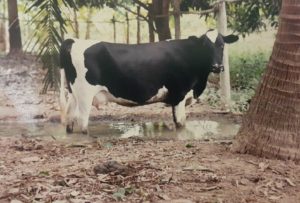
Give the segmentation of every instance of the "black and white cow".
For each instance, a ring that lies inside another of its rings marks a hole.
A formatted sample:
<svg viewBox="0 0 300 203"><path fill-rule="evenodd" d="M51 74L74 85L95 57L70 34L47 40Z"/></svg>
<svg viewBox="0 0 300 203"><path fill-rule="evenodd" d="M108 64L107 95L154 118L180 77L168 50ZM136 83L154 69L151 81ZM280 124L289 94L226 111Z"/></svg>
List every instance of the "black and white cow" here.
<svg viewBox="0 0 300 203"><path fill-rule="evenodd" d="M60 97L63 117L67 125L66 129L69 133L73 132L73 127L75 120L80 127L83 133L87 133L88 122L94 96L99 94L106 98L107 101L116 103L127 106L136 106L149 104L159 102L163 102L172 106L173 118L177 128L184 125L186 120L185 111L185 102L188 93L193 94L193 98L198 98L205 89L208 77L210 72L219 73L224 70L222 63L224 44L236 42L239 38L234 35L223 36L215 31L211 30L200 37L189 37L189 39L165 41L154 43L148 43L135 45L119 44L104 42L94 43L94 42L75 39L67 39L62 43L60 52L61 70L61 80L62 84ZM68 87L69 95L67 103L64 94L64 78L66 78Z"/></svg>

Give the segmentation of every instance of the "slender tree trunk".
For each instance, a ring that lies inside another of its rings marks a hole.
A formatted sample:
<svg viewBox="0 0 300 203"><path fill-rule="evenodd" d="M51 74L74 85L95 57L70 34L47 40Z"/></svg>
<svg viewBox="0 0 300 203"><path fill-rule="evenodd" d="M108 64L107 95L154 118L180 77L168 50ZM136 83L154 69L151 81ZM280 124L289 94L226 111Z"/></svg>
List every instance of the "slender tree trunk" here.
<svg viewBox="0 0 300 203"><path fill-rule="evenodd" d="M114 15L111 21L113 25L113 40L115 44L116 42L116 20Z"/></svg>
<svg viewBox="0 0 300 203"><path fill-rule="evenodd" d="M230 74L229 59L227 46L225 46L224 49L223 58L224 70L225 71L220 74L220 84L222 102L228 110L231 104L231 91L230 78ZM218 11L217 17L218 21L217 24L218 30L221 34L226 35L227 35L227 21L226 6L226 2L222 0L218 0L220 1Z"/></svg>
<svg viewBox="0 0 300 203"><path fill-rule="evenodd" d="M79 25L78 21L77 12L75 8L73 10L73 14L74 28L74 37L79 38Z"/></svg>
<svg viewBox="0 0 300 203"><path fill-rule="evenodd" d="M266 71L253 99L250 105L250 109L244 118L243 123L232 148L233 151L244 153L249 153L265 157L285 159L300 161L300 82L299 84L300 76L300 1L296 0L283 0L280 16L279 27L272 53Z"/></svg>
<svg viewBox="0 0 300 203"><path fill-rule="evenodd" d="M175 29L175 39L180 39L181 37L181 33L180 12L180 8L181 0L173 0L174 13Z"/></svg>
<svg viewBox="0 0 300 203"><path fill-rule="evenodd" d="M126 11L126 43L129 44L130 42L130 35L129 37L130 33L130 26L128 14Z"/></svg>
<svg viewBox="0 0 300 203"><path fill-rule="evenodd" d="M140 30L140 17L139 19L140 11L140 6L137 6L137 15L138 13L137 18L137 44L140 44L141 39L139 38L141 38L140 35L141 37Z"/></svg>
<svg viewBox="0 0 300 203"><path fill-rule="evenodd" d="M149 42L155 42L154 23L153 14L154 16L153 11L153 4L149 4L148 16L149 22L148 20L149 36Z"/></svg>
<svg viewBox="0 0 300 203"><path fill-rule="evenodd" d="M3 1L0 6L1 6L0 9L1 12L0 19L1 17L0 22L0 52L6 52L6 48L7 44L6 43L7 41L6 30L7 32L6 27L7 27L6 22L6 15L5 17L6 9L6 3L7 2Z"/></svg>
<svg viewBox="0 0 300 203"><path fill-rule="evenodd" d="M10 50L9 52L10 54L22 51L22 46L21 33L19 21L18 14L17 0L8 0L8 6L9 24L9 36Z"/></svg>
<svg viewBox="0 0 300 203"><path fill-rule="evenodd" d="M90 39L91 21L93 13L93 10L90 6L88 9L88 14L86 22L86 32L85 39Z"/></svg>
<svg viewBox="0 0 300 203"><path fill-rule="evenodd" d="M170 0L154 0L152 1L153 5L154 21L155 23L158 35L159 41L162 41L167 39L171 39L171 34L169 24L169 12Z"/></svg>

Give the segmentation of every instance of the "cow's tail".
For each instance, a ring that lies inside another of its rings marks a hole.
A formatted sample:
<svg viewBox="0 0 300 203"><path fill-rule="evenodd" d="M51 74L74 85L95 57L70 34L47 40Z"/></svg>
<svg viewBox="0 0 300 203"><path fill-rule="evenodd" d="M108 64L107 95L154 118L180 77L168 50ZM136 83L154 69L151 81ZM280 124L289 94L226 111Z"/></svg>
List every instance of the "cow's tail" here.
<svg viewBox="0 0 300 203"><path fill-rule="evenodd" d="M66 122L67 107L67 103L66 94L68 92L65 87L66 84L68 84L68 81L66 81L66 71L68 64L68 59L71 58L71 54L70 53L72 45L74 42L74 40L70 39L66 39L68 40L63 41L60 48L60 104L61 112L60 110L61 116L61 122L64 123ZM68 87L69 89L69 84Z"/></svg>
<svg viewBox="0 0 300 203"><path fill-rule="evenodd" d="M60 71L60 109L61 119L61 123L65 123L66 121L66 110L67 106L65 90L65 74L64 69L61 68Z"/></svg>

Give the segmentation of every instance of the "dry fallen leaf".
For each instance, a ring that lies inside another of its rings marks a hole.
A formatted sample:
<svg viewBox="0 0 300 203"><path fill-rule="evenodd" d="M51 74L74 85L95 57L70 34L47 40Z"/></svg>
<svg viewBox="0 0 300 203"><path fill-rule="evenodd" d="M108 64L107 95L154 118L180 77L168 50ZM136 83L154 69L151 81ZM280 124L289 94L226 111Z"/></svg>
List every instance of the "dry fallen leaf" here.
<svg viewBox="0 0 300 203"><path fill-rule="evenodd" d="M171 199L168 195L164 194L158 194L158 196L160 199L167 200L171 200Z"/></svg>
<svg viewBox="0 0 300 203"><path fill-rule="evenodd" d="M273 200L277 200L281 199L281 196L272 196L274 195L270 196L269 195L268 199Z"/></svg>
<svg viewBox="0 0 300 203"><path fill-rule="evenodd" d="M9 202L11 203L22 203L22 201L15 199L14 199Z"/></svg>
<svg viewBox="0 0 300 203"><path fill-rule="evenodd" d="M72 191L70 194L71 197L75 197L79 195L81 193L77 191Z"/></svg>
<svg viewBox="0 0 300 203"><path fill-rule="evenodd" d="M247 179L243 178L240 180L240 184L245 186L249 184L249 180Z"/></svg>
<svg viewBox="0 0 300 203"><path fill-rule="evenodd" d="M196 166L190 166L183 168L183 171L197 171L210 172L214 172L214 170L212 169L210 169L204 166L198 165Z"/></svg>
<svg viewBox="0 0 300 203"><path fill-rule="evenodd" d="M286 181L290 186L295 187L296 186L289 178L285 178Z"/></svg>
<svg viewBox="0 0 300 203"><path fill-rule="evenodd" d="M283 189L284 185L283 182L275 182L275 188L278 189Z"/></svg>
<svg viewBox="0 0 300 203"><path fill-rule="evenodd" d="M41 159L40 158L36 156L31 156L33 157L28 157L21 159L22 164L23 163L36 162L37 162Z"/></svg>
<svg viewBox="0 0 300 203"><path fill-rule="evenodd" d="M260 171L265 171L268 167L269 169L269 164L262 162L261 161L258 165Z"/></svg>

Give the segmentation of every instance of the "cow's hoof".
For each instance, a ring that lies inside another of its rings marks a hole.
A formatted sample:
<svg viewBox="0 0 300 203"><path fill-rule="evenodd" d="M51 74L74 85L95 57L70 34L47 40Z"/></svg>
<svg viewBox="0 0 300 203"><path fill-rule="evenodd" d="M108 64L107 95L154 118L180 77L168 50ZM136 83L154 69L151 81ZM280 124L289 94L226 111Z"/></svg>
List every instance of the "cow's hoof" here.
<svg viewBox="0 0 300 203"><path fill-rule="evenodd" d="M87 135L88 134L88 130L86 129L84 129L80 132L83 132L81 133Z"/></svg>
<svg viewBox="0 0 300 203"><path fill-rule="evenodd" d="M70 134L71 133L73 133L73 125L67 125L66 128L66 132Z"/></svg>
<svg viewBox="0 0 300 203"><path fill-rule="evenodd" d="M177 123L179 122L175 123L176 129L179 129L177 130L182 129L186 126L185 125L184 123Z"/></svg>

